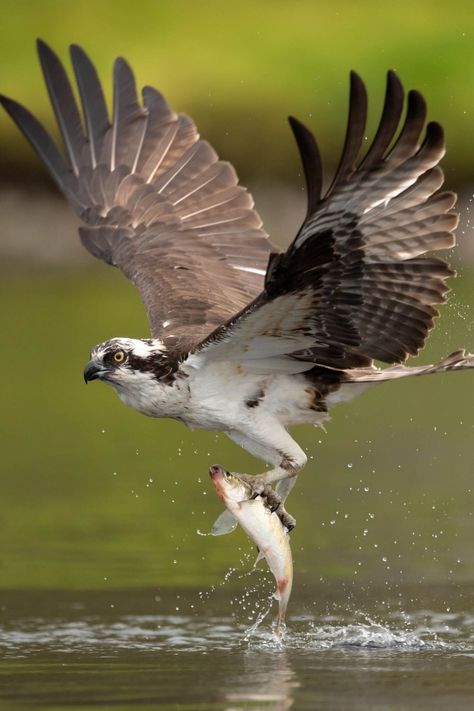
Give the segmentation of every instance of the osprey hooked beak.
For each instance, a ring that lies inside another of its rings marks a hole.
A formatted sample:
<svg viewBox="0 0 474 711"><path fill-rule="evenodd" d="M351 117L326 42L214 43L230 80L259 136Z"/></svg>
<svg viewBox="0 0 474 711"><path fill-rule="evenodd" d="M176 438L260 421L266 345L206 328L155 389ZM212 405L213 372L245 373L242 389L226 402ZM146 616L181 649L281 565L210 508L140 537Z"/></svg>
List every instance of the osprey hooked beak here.
<svg viewBox="0 0 474 711"><path fill-rule="evenodd" d="M104 368L102 364L98 363L96 360L92 359L86 364L84 371L84 380L86 384L90 381L97 379L101 379L107 372L107 369Z"/></svg>

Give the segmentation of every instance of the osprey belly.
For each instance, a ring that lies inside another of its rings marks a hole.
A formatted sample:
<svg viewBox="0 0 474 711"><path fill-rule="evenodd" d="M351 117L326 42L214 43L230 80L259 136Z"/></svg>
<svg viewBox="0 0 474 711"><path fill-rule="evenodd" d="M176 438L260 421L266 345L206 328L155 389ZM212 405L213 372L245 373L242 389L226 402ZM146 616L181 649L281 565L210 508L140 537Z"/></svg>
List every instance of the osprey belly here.
<svg viewBox="0 0 474 711"><path fill-rule="evenodd" d="M243 372L238 363L227 361L209 364L202 360L190 357L181 367L189 389L189 397L184 408L183 419L188 426L204 428L210 430L230 431L251 422L253 418L253 407L259 400L268 387L271 378Z"/></svg>

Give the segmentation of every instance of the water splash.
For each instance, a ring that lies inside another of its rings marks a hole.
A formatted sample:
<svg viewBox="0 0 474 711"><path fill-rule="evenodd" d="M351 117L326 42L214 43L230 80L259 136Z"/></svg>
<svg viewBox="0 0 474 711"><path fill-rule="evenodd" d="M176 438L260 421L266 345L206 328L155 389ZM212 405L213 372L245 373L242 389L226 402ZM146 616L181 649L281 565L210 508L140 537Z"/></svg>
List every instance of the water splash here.
<svg viewBox="0 0 474 711"><path fill-rule="evenodd" d="M474 615L465 613L445 613L422 611L409 615L396 611L380 622L358 612L351 618L336 615L316 616L304 615L290 618L285 636L277 641L270 627L261 625L271 611L272 600L268 597L264 606L250 627L229 615L224 616L181 614L160 615L152 614L118 616L106 622L96 617L84 617L73 621L59 618L45 619L32 616L17 620L14 626L0 626L0 654L5 658L20 658L46 651L64 654L82 652L94 652L113 656L124 650L138 650L152 652L163 650L190 652L210 650L237 650L244 645L252 649L276 649L299 650L305 653L323 650L350 648L388 650L399 653L421 651L474 653Z"/></svg>

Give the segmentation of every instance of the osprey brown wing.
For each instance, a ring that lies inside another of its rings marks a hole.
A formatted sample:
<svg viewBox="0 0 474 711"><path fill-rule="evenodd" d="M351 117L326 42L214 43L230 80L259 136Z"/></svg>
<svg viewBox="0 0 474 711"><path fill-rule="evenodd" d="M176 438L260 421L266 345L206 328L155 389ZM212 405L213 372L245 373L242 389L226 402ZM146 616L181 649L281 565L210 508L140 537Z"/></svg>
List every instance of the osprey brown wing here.
<svg viewBox="0 0 474 711"><path fill-rule="evenodd" d="M86 248L97 257L120 268L138 288L147 309L152 335L159 337L175 337L182 345L196 343L242 308L261 291L270 248L250 194L241 185L231 164L221 161L208 143L201 140L191 119L172 110L159 92L150 87L143 88L143 104L139 103L133 73L124 59L117 59L114 66L113 116L110 120L96 70L83 50L76 46L71 46L71 56L82 105L80 112L63 65L48 46L39 40L38 52L48 91L65 147L67 159L39 122L21 105L5 97L1 99L3 105L41 157L55 180L85 224L80 230L81 239Z"/></svg>
<svg viewBox="0 0 474 711"><path fill-rule="evenodd" d="M416 354L423 345L437 313L434 304L445 301L446 279L453 273L443 261L424 254L452 247L457 216L451 212L456 196L450 192L437 193L444 180L438 164L445 152L443 131L437 123L429 123L422 138L426 115L425 101L417 91L409 91L406 118L398 130L404 102L403 88L393 72L389 72L385 102L378 130L364 158L359 160L366 124L367 98L364 84L356 74L351 75L349 119L342 156L329 190L321 197L321 164L316 143L308 129L294 119L290 120L301 154L308 187L308 211L300 231L286 253L272 255L267 272L264 291L253 304L208 339L200 348L211 356L214 348L220 358L232 350L247 359L252 354L252 367L256 370L259 356L267 361L273 358L273 366L289 372L308 370L312 363L341 369L370 366L373 358L392 364Z"/></svg>
<svg viewBox="0 0 474 711"><path fill-rule="evenodd" d="M390 363L401 361L417 353L423 345L437 313L434 304L443 302L447 291L446 280L453 273L443 261L424 254L452 247L455 242L453 231L457 224L457 215L450 212L456 201L455 193L436 193L443 182L443 174L438 165L446 150L441 126L433 122L427 124L425 135L422 134L426 118L426 104L417 91L409 91L406 116L399 133L398 127L404 104L404 91L394 72L388 72L384 109L377 132L364 158L357 163L365 132L367 102L365 86L356 74L352 72L349 117L344 149L336 175L327 193L318 204L310 205L307 217L293 243L285 254L277 257L266 279L267 294L311 286L315 295L314 310L311 319L317 340L312 355L319 363L333 350L327 364L346 367L374 359Z"/></svg>

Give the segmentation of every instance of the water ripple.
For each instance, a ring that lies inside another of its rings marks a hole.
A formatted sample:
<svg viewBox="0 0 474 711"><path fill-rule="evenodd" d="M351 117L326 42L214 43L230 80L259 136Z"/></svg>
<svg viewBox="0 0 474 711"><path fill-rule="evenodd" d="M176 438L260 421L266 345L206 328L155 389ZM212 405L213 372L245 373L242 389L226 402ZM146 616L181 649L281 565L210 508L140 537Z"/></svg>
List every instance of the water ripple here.
<svg viewBox="0 0 474 711"><path fill-rule="evenodd" d="M153 615L124 615L109 621L93 616L76 619L28 617L0 627L0 652L4 656L22 657L44 651L65 653L90 652L108 654L118 653L123 650L154 651L161 649L189 652L212 650L231 650L244 647L274 649L281 648L314 652L319 650L351 648L409 651L423 650L438 651L456 651L468 654L474 653L474 616L465 614L453 615L424 611L408 615L392 614L382 623L357 614L352 618L332 616L320 617L305 615L291 619L284 639L281 643L274 638L269 623L250 628L229 616Z"/></svg>

